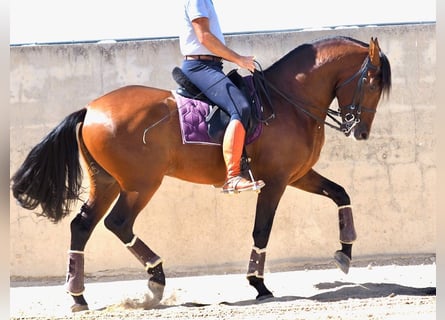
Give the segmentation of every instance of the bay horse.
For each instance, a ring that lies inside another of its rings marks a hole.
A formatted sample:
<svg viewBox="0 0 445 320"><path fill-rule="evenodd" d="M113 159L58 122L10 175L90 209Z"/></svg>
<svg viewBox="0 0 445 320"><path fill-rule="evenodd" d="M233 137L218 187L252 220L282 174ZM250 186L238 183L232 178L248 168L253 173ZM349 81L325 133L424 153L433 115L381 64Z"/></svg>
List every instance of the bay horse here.
<svg viewBox="0 0 445 320"><path fill-rule="evenodd" d="M73 205L79 198L82 182L82 170L79 153L85 162L90 183L88 198L70 224L71 237L66 288L75 301L71 311L88 310L88 305L84 296L84 249L97 223L106 215L104 223L140 261L148 273L148 289L154 306L161 301L165 284L162 259L133 233L133 224L140 211L145 207L161 184L165 175L194 183L222 186L225 179L225 168L221 147L183 144L180 135L177 104L170 90L137 85L132 85L119 88L92 101L85 107L69 115L30 151L24 162L12 177L11 189L19 204L31 211L40 206L41 212L37 212L56 223L69 214ZM256 141L246 146L252 172L267 185L258 193L253 231L253 244L247 271L247 280L258 291L257 300L274 297L264 283L264 269L267 246L277 206L287 186L330 198L338 207L340 250L335 252L334 259L339 267L347 274L352 257L352 243L356 239L350 198L343 187L327 179L312 169L319 157L324 141L326 124L358 140L368 139L380 97L391 92L391 71L389 60L380 49L377 39L372 37L369 44L347 37L329 37L299 46L261 72L253 72L262 76L262 84L269 89L261 93L264 111L275 114ZM329 106L336 97L339 111L333 111ZM327 116L336 120L338 128L326 120Z"/></svg>

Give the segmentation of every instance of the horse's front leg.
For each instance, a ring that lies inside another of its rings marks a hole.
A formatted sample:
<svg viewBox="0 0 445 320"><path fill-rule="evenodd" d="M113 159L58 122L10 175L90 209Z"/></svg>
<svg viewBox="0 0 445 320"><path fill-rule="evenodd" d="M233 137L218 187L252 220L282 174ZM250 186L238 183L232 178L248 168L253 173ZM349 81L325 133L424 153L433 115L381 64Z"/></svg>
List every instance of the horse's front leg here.
<svg viewBox="0 0 445 320"><path fill-rule="evenodd" d="M339 233L340 242L342 246L341 250L336 251L334 257L336 264L344 273L348 273L352 256L352 244L357 238L353 220L352 209L350 198L343 187L333 182L322 176L313 170L310 170L307 174L297 181L291 184L292 186L308 192L325 196L334 201L338 205Z"/></svg>
<svg viewBox="0 0 445 320"><path fill-rule="evenodd" d="M264 271L266 255L266 249L270 235L277 206L285 189L286 185L275 182L271 179L262 190L258 197L256 208L255 222L253 232L254 245L251 252L248 268L247 277L249 284L257 290L258 294L256 298L258 300L262 300L273 297L273 294L267 288L264 283Z"/></svg>

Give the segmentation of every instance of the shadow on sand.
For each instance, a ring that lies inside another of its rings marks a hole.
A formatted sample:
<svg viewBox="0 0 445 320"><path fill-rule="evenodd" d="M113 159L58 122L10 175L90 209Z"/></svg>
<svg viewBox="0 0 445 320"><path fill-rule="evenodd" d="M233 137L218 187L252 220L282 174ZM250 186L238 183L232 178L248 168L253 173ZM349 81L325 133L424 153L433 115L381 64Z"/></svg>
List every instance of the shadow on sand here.
<svg viewBox="0 0 445 320"><path fill-rule="evenodd" d="M241 306L272 302L284 302L300 300L312 300L320 302L333 302L351 299L366 299L387 297L400 295L411 296L436 296L436 287L417 288L388 283L366 283L360 284L335 281L337 282L326 282L315 285L316 288L320 290L330 290L309 297L295 296L290 296L274 297L260 301L254 300L255 299L233 302L221 302L220 305ZM187 303L180 305L187 307L201 307L206 306L209 304L191 303ZM158 306L161 308L167 308L171 306Z"/></svg>

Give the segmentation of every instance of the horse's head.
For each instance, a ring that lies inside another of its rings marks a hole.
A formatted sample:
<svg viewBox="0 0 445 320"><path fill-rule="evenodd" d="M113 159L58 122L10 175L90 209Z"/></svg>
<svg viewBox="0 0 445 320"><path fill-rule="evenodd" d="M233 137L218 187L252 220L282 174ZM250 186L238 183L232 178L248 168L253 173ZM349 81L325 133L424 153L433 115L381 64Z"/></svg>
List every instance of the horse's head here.
<svg viewBox="0 0 445 320"><path fill-rule="evenodd" d="M388 95L391 87L391 71L389 62L385 55L381 52L377 39L371 38L368 53L360 69L354 74L345 80L340 84L335 89L342 120L341 128L348 137L352 132L355 139L360 140L364 140L368 139L378 103L383 93Z"/></svg>

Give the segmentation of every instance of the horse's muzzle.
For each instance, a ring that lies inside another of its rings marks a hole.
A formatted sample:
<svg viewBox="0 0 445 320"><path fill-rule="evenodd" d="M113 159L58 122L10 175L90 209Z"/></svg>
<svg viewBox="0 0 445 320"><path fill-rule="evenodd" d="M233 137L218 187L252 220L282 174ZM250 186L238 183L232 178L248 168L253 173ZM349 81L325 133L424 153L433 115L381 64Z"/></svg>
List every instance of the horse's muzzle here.
<svg viewBox="0 0 445 320"><path fill-rule="evenodd" d="M360 126L356 126L353 131L354 138L357 140L367 140L369 137L369 131L368 129L364 127L359 125Z"/></svg>

